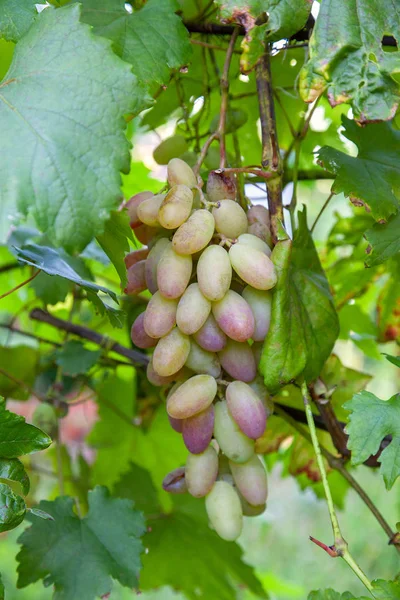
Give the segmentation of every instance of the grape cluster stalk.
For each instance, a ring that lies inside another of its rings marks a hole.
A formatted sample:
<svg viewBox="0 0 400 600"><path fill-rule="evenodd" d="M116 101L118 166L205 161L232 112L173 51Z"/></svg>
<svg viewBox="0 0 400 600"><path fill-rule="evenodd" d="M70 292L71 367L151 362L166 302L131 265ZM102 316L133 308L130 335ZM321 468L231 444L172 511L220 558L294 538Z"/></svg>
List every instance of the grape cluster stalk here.
<svg viewBox="0 0 400 600"><path fill-rule="evenodd" d="M277 275L271 258L268 210L262 206L253 206L245 211L236 200L236 186L232 177L219 170L209 172L205 194L202 181L187 163L177 157L168 162L168 192L157 194L145 191L137 194L126 203L132 229L144 247L129 253L126 258L128 284L124 292L135 295L148 289L152 296L145 311L136 318L131 329L132 342L141 349L154 349L147 368L147 377L152 384L166 387L166 408L172 428L182 436L189 453L185 467L179 467L165 477L163 484L165 490L174 493L188 492L196 498L205 497L205 504L210 524L222 539L233 541L240 535L244 516L256 516L265 510L267 495L267 478L264 464L255 452L256 440L263 435L271 406L265 386L257 371L262 344L270 326L271 290L277 283Z"/></svg>

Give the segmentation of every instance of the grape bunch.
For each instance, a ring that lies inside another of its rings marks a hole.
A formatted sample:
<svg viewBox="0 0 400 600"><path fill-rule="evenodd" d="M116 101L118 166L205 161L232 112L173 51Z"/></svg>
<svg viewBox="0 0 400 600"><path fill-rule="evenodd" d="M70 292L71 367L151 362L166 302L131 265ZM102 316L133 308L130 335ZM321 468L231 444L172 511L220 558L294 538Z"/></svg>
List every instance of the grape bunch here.
<svg viewBox="0 0 400 600"><path fill-rule="evenodd" d="M196 177L191 167L181 159L175 158L168 163L168 191L164 193L141 192L126 202L130 223L138 239L147 246L127 254L126 261L128 282L125 292L133 295L148 290L152 295L145 311L138 316L131 327L131 339L141 349L155 348L148 363L147 378L155 386L167 386L166 407L171 426L180 433L189 452L185 468L179 468L167 475L163 483L164 490L176 493L188 492L196 498L205 497L206 509L212 527L224 540L235 540L241 532L243 515L252 516L264 511L267 495L267 480L264 465L255 452L255 441L264 433L269 410L267 393L257 369L262 343L269 329L271 306L271 290L278 280L270 257L268 212L263 206L253 206L246 212L236 200L235 181L221 170L210 172L204 194L201 180Z"/></svg>

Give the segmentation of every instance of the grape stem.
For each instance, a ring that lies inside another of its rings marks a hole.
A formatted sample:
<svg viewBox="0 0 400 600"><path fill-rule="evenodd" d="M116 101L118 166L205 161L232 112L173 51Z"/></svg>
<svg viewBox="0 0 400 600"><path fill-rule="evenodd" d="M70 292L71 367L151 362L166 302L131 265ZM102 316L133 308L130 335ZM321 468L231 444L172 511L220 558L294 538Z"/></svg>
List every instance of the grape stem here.
<svg viewBox="0 0 400 600"><path fill-rule="evenodd" d="M301 390L310 434L326 498L331 521L334 539L334 545L330 547L332 551L336 552L337 556L341 556L350 567L374 598L373 588L372 584L349 552L347 543L344 539L342 534L334 506L333 500L322 455L321 449L317 435L311 407L311 398L305 381L302 381Z"/></svg>
<svg viewBox="0 0 400 600"><path fill-rule="evenodd" d="M38 276L41 271L37 270L33 275L16 286L10 290L0 295L0 300L8 296L22 287L26 285L32 281L32 280Z"/></svg>

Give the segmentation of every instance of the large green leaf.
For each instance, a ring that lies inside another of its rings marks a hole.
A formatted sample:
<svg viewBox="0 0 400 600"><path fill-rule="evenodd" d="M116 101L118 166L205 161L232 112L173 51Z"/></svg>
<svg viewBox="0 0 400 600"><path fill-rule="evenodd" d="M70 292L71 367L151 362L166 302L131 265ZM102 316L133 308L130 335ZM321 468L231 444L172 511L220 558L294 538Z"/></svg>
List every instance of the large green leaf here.
<svg viewBox="0 0 400 600"><path fill-rule="evenodd" d="M2 483L0 483L0 533L6 531L10 530L18 526L24 519L26 511L26 506L24 500L18 495L13 492L9 486Z"/></svg>
<svg viewBox="0 0 400 600"><path fill-rule="evenodd" d="M171 69L176 69L188 63L191 57L191 50L188 33L181 20L174 12L180 7L176 0L149 0L139 11L129 14L125 8L124 0L82 0L82 20L93 26L94 33L112 40L115 52L124 60L132 64L134 72L137 76L139 81L148 85L153 83L164 84L168 83Z"/></svg>
<svg viewBox="0 0 400 600"><path fill-rule="evenodd" d="M293 241L287 240L279 242L274 249L272 257L278 272L278 283L273 292L271 326L264 345L260 366L260 371L264 377L265 385L274 394L284 385L295 379L303 373L307 381L311 381L319 375L337 337L339 330L338 321L327 281L306 222L306 210L299 214L299 228Z"/></svg>
<svg viewBox="0 0 400 600"><path fill-rule="evenodd" d="M35 16L37 15L36 4L34 0L18 0L17 2L14 0L0 0L0 37L2 37L9 41L17 42L26 32L30 27Z"/></svg>
<svg viewBox="0 0 400 600"><path fill-rule="evenodd" d="M366 258L366 264L371 267L377 265L394 256L399 254L400 250L400 238L399 234L400 228L400 213L398 213L389 219L387 223L377 223L370 229L365 232L365 236L371 246L369 249L369 253Z"/></svg>
<svg viewBox="0 0 400 600"><path fill-rule="evenodd" d="M396 581L374 580L372 582L374 598L378 600L397 600L400 596L400 582ZM307 600L370 600L370 596L368 597L364 596L356 598L351 592L345 592L342 594L331 589L314 591L309 594Z"/></svg>
<svg viewBox="0 0 400 600"><path fill-rule="evenodd" d="M47 448L51 443L51 438L38 428L25 422L23 417L6 410L4 401L0 403L0 456L4 458L15 458L25 454L29 454Z"/></svg>
<svg viewBox="0 0 400 600"><path fill-rule="evenodd" d="M370 392L362 391L354 396L352 400L346 403L343 407L352 412L346 430L349 435L348 447L352 452L351 462L355 465L360 464L378 452L381 442L385 436L392 435L392 440L382 452L378 460L381 464L380 470L388 490L392 487L396 479L400 474L400 393L385 401L380 399Z"/></svg>
<svg viewBox="0 0 400 600"><path fill-rule="evenodd" d="M398 159L400 150L400 132L395 130L390 123L375 123L363 128L359 127L355 122L343 116L342 120L344 128L343 135L356 144L359 150L357 157L353 157L327 146L321 148L318 152L318 161L325 169L337 175L332 187L334 193L342 192L352 200L361 201L369 207L373 216L376 220L387 219L400 208L400 168Z"/></svg>
<svg viewBox="0 0 400 600"><path fill-rule="evenodd" d="M18 573L18 587L24 587L43 578L45 585L53 584L55 589L54 600L92 600L96 597L108 594L112 587L112 578L118 580L122 585L132 588L138 586L138 576L141 566L140 555L143 549L140 539L145 530L143 515L134 509L130 500L112 498L106 488L98 487L89 493L89 513L81 520L73 511L74 500L69 497L59 497L54 502L42 501L39 505L40 509L51 515L55 521L41 519L30 513L27 518L33 523L19 538L22 548L17 557L19 562Z"/></svg>
<svg viewBox="0 0 400 600"><path fill-rule="evenodd" d="M110 43L93 35L88 26L79 22L80 6L75 4L58 9L45 8L16 48L11 66L0 87L0 127L2 131L2 159L0 169L0 203L8 215L8 222L19 213L32 214L39 228L46 233L51 241L70 250L83 249L94 236L102 231L110 211L121 199L120 185L121 181L120 172L129 170L129 144L124 134L125 124L123 114L138 111L145 106L145 97L129 67L111 51Z"/></svg>
<svg viewBox="0 0 400 600"><path fill-rule="evenodd" d="M345 102L351 102L355 118L361 122L390 119L395 114L399 101L399 87L392 75L400 71L400 55L398 51L387 53L382 48L383 35L390 34L400 40L399 11L398 4L394 2L385 3L384 11L380 0L324 0L320 5L320 11L310 41L310 59L301 72L300 89L303 99L308 102L315 100L325 88L328 88L328 97L332 106Z"/></svg>
<svg viewBox="0 0 400 600"><path fill-rule="evenodd" d="M29 388L33 383L35 378L38 360L38 354L36 350L30 347L23 345L12 347L0 346L0 396L9 397L21 400L26 400L30 394Z"/></svg>
<svg viewBox="0 0 400 600"><path fill-rule="evenodd" d="M0 458L0 479L20 483L22 491L24 495L28 495L30 488L30 483L29 478L22 463L16 458Z"/></svg>
<svg viewBox="0 0 400 600"><path fill-rule="evenodd" d="M87 373L96 363L102 354L102 350L92 351L94 350L88 350L79 340L68 340L61 348L56 351L55 357L56 364L62 367L63 373L72 376Z"/></svg>
<svg viewBox="0 0 400 600"><path fill-rule="evenodd" d="M113 211L109 220L106 222L103 234L97 236L98 242L113 264L121 280L121 287L124 288L127 282L126 267L124 261L125 254L129 251L129 239L133 240L132 231L129 225L129 217L127 211L120 211L122 212Z"/></svg>

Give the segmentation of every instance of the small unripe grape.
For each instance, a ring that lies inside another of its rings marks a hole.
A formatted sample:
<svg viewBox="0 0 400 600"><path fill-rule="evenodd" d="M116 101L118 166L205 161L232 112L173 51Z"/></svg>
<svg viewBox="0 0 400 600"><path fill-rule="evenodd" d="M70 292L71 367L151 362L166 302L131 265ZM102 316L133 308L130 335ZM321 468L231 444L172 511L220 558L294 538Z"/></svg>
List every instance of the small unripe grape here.
<svg viewBox="0 0 400 600"><path fill-rule="evenodd" d="M237 539L242 531L243 519L241 504L238 495L232 486L228 483L224 481L217 481L207 496L205 503L208 517L217 534L223 539L227 541L233 541Z"/></svg>
<svg viewBox="0 0 400 600"><path fill-rule="evenodd" d="M185 185L175 185L170 190L165 197L162 202L158 212L158 221L160 225L167 229L176 229L186 221L191 213L193 201L193 194L190 188Z"/></svg>
<svg viewBox="0 0 400 600"><path fill-rule="evenodd" d="M205 350L212 352L219 352L224 348L227 342L227 337L223 331L219 327L212 314L210 314L202 327L194 334L194 338L197 344Z"/></svg>
<svg viewBox="0 0 400 600"><path fill-rule="evenodd" d="M233 239L246 232L247 232L248 224L246 214L239 204L235 201L226 199L219 202L219 207L214 207L212 211L215 221L215 227L218 232L229 238Z"/></svg>
<svg viewBox="0 0 400 600"><path fill-rule="evenodd" d="M156 292L152 297L149 302L146 309L143 323L145 331L150 337L156 338L160 338L164 336L175 326L176 322L177 300L172 299L168 299L162 296L160 292Z"/></svg>
<svg viewBox="0 0 400 600"><path fill-rule="evenodd" d="M202 348L191 339L191 345L190 352L185 364L187 367L196 373L201 374L207 374L217 378L221 375L221 366L218 357L215 353L209 352Z"/></svg>
<svg viewBox="0 0 400 600"><path fill-rule="evenodd" d="M211 405L215 397L217 390L217 384L214 378L208 375L203 374L193 376L176 389L167 399L167 413L174 418L185 419L190 417L204 410Z"/></svg>
<svg viewBox="0 0 400 600"><path fill-rule="evenodd" d="M145 312L142 312L136 319L133 323L131 329L131 337L132 341L138 348L145 349L150 348L156 346L157 340L149 336L146 332L144 328L144 322Z"/></svg>
<svg viewBox="0 0 400 600"><path fill-rule="evenodd" d="M130 267L127 271L127 284L123 292L130 295L135 295L147 289L147 286L145 278L145 260L141 260Z"/></svg>
<svg viewBox="0 0 400 600"><path fill-rule="evenodd" d="M157 270L157 283L159 291L165 298L176 299L182 295L187 287L192 273L192 259L190 255L179 255L172 249L172 245L170 242L162 254L158 263Z"/></svg>
<svg viewBox="0 0 400 600"><path fill-rule="evenodd" d="M199 286L201 291L205 297L212 301L220 300L224 297L230 286L232 277L232 269L228 254L221 246L215 245L211 245L205 249L201 255L197 265L197 277Z"/></svg>
<svg viewBox="0 0 400 600"><path fill-rule="evenodd" d="M183 136L179 135L174 135L164 140L154 149L153 153L153 157L156 162L160 165L167 165L170 160L174 158L179 157L188 150L188 146L186 140Z"/></svg>
<svg viewBox="0 0 400 600"><path fill-rule="evenodd" d="M54 436L56 432L57 428L57 414L54 406L46 402L42 402L37 405L35 409L32 417L32 421L35 426L41 429L50 436Z"/></svg>
<svg viewBox="0 0 400 600"><path fill-rule="evenodd" d="M233 268L242 280L254 288L261 290L268 290L275 286L277 281L277 276L274 265L269 257L265 254L247 245L236 243L229 249L229 257Z"/></svg>
<svg viewBox="0 0 400 600"><path fill-rule="evenodd" d="M271 254L271 250L267 243L258 237L249 233L243 233L238 238L238 243L250 246L251 247L262 252L268 256L272 255Z"/></svg>
<svg viewBox="0 0 400 600"><path fill-rule="evenodd" d="M133 196L129 199L125 205L127 211L129 216L130 226L133 229L140 225L141 222L138 216L137 211L138 206L144 201L154 196L153 192L147 191L143 191Z"/></svg>
<svg viewBox="0 0 400 600"><path fill-rule="evenodd" d="M178 305L176 318L178 327L186 334L190 335L196 332L202 327L210 313L211 309L211 302L203 296L197 283L193 283L189 285L180 299Z"/></svg>
<svg viewBox="0 0 400 600"><path fill-rule="evenodd" d="M197 186L197 182L196 177L191 167L186 163L182 160L178 158L174 158L169 161L167 171L167 176L168 182L171 187L175 185L185 185L190 188L193 188Z"/></svg>
<svg viewBox="0 0 400 600"><path fill-rule="evenodd" d="M213 216L208 210L202 209L194 212L185 223L183 223L175 233L172 240L173 247L176 252L182 254L194 254L205 248L210 241L214 233L215 223Z"/></svg>
<svg viewBox="0 0 400 600"><path fill-rule="evenodd" d="M268 492L267 485L267 479L265 466L257 455L253 455L246 463L238 464L230 461L230 468L236 485L241 494L251 505L256 506L264 505L266 501Z"/></svg>
<svg viewBox="0 0 400 600"><path fill-rule="evenodd" d="M141 222L151 227L156 227L159 225L158 216L158 212L162 202L166 194L157 194L145 200L138 206L137 211L137 215Z"/></svg>
<svg viewBox="0 0 400 600"><path fill-rule="evenodd" d="M124 262L127 269L128 269L136 263L146 259L149 253L149 249L147 248L140 248L142 249L135 250L131 252L124 257Z"/></svg>
<svg viewBox="0 0 400 600"><path fill-rule="evenodd" d="M258 439L265 431L267 417L265 408L261 399L249 385L241 381L233 381L226 387L226 401L230 413L242 432L248 437L252 439Z"/></svg>
<svg viewBox="0 0 400 600"><path fill-rule="evenodd" d="M186 482L189 493L193 496L199 498L204 496L209 493L216 480L218 471L218 457L217 453L211 445L205 451L200 454L189 454L187 458L185 473Z"/></svg>
<svg viewBox="0 0 400 600"><path fill-rule="evenodd" d="M148 290L153 294L158 290L157 279L157 267L161 257L165 249L169 246L170 242L167 238L160 238L154 245L151 250L146 260L145 271L145 277Z"/></svg>
<svg viewBox="0 0 400 600"><path fill-rule="evenodd" d="M255 321L255 329L253 335L253 341L264 341L269 329L271 316L271 312L272 296L271 292L267 291L258 290L247 285L242 292L243 297L249 305L253 313Z"/></svg>
<svg viewBox="0 0 400 600"><path fill-rule="evenodd" d="M176 373L183 367L188 357L190 350L190 342L189 337L182 333L176 326L165 336L159 340L153 354L153 366L156 372L162 376L167 377Z"/></svg>
<svg viewBox="0 0 400 600"><path fill-rule="evenodd" d="M235 462L242 463L248 461L254 453L254 441L248 437L242 432L230 413L226 401L222 401L215 404L215 412L214 435L221 449L228 458Z"/></svg>
<svg viewBox="0 0 400 600"><path fill-rule="evenodd" d="M189 451L193 454L198 454L204 452L209 445L212 437L214 425L214 408L211 404L207 409L187 419L183 420L183 426L182 431L184 443Z"/></svg>
<svg viewBox="0 0 400 600"><path fill-rule="evenodd" d="M210 202L216 202L227 199L235 200L236 196L236 184L234 178L228 174L224 173L224 171L216 170L209 173L206 186L207 195Z"/></svg>
<svg viewBox="0 0 400 600"><path fill-rule="evenodd" d="M162 485L164 491L175 494L182 494L188 491L186 482L185 477L185 467L180 467L175 469L166 475L163 480Z"/></svg>
<svg viewBox="0 0 400 600"><path fill-rule="evenodd" d="M212 303L212 312L219 326L226 335L232 339L241 342L245 341L253 337L255 326L254 317L250 307L244 299L237 293L231 290L230 289L220 301Z"/></svg>
<svg viewBox="0 0 400 600"><path fill-rule="evenodd" d="M224 370L234 379L246 382L251 382L256 377L257 367L252 349L247 343L242 343L229 339L224 349L218 353L220 362Z"/></svg>

